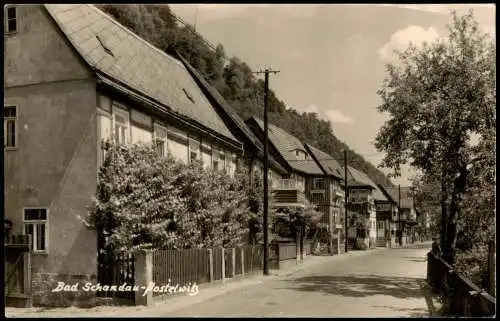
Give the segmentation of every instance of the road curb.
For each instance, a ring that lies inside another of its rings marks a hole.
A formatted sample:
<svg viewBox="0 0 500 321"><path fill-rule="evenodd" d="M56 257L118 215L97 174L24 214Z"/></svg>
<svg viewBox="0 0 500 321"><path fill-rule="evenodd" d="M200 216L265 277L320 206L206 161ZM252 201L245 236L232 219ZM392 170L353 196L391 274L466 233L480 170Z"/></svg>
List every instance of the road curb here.
<svg viewBox="0 0 500 321"><path fill-rule="evenodd" d="M53 309L39 311L38 308L26 309L6 309L6 314L9 317L20 317L22 318L35 316L40 317L90 317L124 316L131 317L149 317L168 314L212 299L225 294L251 286L261 284L267 280L277 280L289 277L294 274L322 264L330 262L341 261L347 258L360 257L373 254L382 251L388 251L392 248L375 248L362 251L350 251L346 253L332 255L320 256L310 255L306 256L302 264L295 265L279 270L270 270L270 276L264 276L261 271L245 277L228 280L222 283L208 283L199 285L201 291L198 295L190 297L185 295L181 296L173 297L161 302L156 302L150 306L110 307L99 307L88 309L69 308L61 309Z"/></svg>

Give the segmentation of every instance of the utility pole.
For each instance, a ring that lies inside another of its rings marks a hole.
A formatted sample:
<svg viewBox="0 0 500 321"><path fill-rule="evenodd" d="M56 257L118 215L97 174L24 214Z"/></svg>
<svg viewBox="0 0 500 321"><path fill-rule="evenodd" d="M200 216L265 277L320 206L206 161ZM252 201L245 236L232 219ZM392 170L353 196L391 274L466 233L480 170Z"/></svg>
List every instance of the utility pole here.
<svg viewBox="0 0 500 321"><path fill-rule="evenodd" d="M345 148L344 150L344 187L345 191L344 200L344 206L345 214L344 212L345 217L344 218L345 238L345 251L347 254L348 250L348 229L347 225L348 215L348 194L347 173L347 152Z"/></svg>
<svg viewBox="0 0 500 321"><path fill-rule="evenodd" d="M400 184L398 184L398 216L399 234L399 240L400 246L402 246L402 242L403 236L402 232L401 219L401 209L400 205L401 197L401 191Z"/></svg>
<svg viewBox="0 0 500 321"><path fill-rule="evenodd" d="M265 77L264 105L264 186L263 223L264 245L264 251L263 274L265 275L269 275L269 250L268 215L269 200L268 173L268 107L269 78L269 73L278 73L279 71L272 70L267 68L263 71L258 71L253 73L260 74L264 73Z"/></svg>

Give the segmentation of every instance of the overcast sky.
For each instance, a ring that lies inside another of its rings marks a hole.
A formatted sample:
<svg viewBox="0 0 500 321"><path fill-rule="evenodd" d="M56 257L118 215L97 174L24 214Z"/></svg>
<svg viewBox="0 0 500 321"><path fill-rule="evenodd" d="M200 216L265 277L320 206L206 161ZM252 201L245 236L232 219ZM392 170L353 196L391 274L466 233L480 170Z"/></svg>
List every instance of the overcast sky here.
<svg viewBox="0 0 500 321"><path fill-rule="evenodd" d="M196 30L213 44L222 43L229 57L237 56L255 70L268 67L279 70L279 74L270 76L270 86L286 105L299 111L317 112L321 118L331 120L334 134L367 160L377 166L383 157L372 144L378 130L387 118L375 110L380 101L376 93L385 77L385 64L393 59L392 50L406 48L410 41L417 44L447 35L446 25L451 22L451 9L465 14L471 7L484 32L495 33L495 7L491 5L384 5L284 4L280 5L260 4L172 4L170 9L188 23L193 23L196 17ZM392 181L406 186L412 170L405 168L401 177Z"/></svg>

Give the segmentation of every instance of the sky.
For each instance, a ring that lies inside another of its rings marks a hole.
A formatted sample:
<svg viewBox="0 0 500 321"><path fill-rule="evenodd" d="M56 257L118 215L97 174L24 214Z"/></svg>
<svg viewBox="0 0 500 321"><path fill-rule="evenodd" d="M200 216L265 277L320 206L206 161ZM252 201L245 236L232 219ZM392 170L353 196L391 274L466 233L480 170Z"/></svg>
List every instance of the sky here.
<svg viewBox="0 0 500 321"><path fill-rule="evenodd" d="M185 21L192 24L196 21L196 30L207 40L214 44L222 44L228 57L237 56L254 70L273 68L281 72L270 76L270 87L287 106L301 112L316 112L322 118L331 122L335 136L377 167L385 154L376 151L373 142L378 131L389 118L375 109L382 102L376 93L386 75L385 64L394 61L393 49L406 49L410 42L416 45L447 35L446 25L451 22L451 9L462 14L473 8L475 17L483 31L491 34L495 34L495 8L493 4L382 5L328 4L171 4L171 10ZM392 179L395 184L409 185L409 179L415 172L405 165L401 177ZM380 169L385 173L391 173L390 169Z"/></svg>

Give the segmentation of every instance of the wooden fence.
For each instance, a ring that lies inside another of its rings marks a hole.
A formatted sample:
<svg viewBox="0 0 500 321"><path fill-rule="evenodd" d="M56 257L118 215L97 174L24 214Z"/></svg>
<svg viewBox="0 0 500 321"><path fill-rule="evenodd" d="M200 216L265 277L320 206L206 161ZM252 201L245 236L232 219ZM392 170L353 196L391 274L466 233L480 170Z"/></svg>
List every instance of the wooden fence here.
<svg viewBox="0 0 500 321"><path fill-rule="evenodd" d="M149 305L156 301L163 301L180 292L196 292L195 288L202 284L241 277L251 274L263 272L263 259L264 249L262 245L248 246L229 248L195 249L173 250L147 250L136 253L134 263L134 285L146 288L153 284L153 290L135 292L135 305ZM270 268L280 268L280 261L290 261L297 258L297 248L295 243L277 243L271 245L269 250ZM304 241L304 251L306 255L311 253L311 241Z"/></svg>
<svg viewBox="0 0 500 321"><path fill-rule="evenodd" d="M464 317L489 317L495 315L496 310L495 298L483 290L466 278L457 273L452 267L439 256L430 251L427 256L427 281L435 293L444 295L447 303L445 313L451 316Z"/></svg>
<svg viewBox="0 0 500 321"><path fill-rule="evenodd" d="M262 271L263 259L263 247L259 245L233 248L193 249L175 250L155 250L151 252L152 260L152 281L155 285L162 286L170 286L174 287L178 285L187 287L217 281L222 281ZM175 292L166 293L162 291L157 291L152 293L155 300L165 300Z"/></svg>

